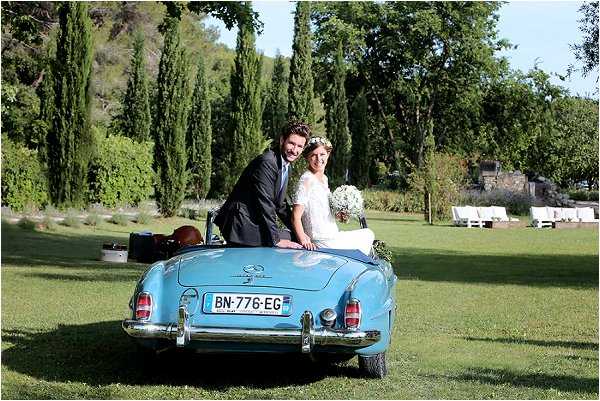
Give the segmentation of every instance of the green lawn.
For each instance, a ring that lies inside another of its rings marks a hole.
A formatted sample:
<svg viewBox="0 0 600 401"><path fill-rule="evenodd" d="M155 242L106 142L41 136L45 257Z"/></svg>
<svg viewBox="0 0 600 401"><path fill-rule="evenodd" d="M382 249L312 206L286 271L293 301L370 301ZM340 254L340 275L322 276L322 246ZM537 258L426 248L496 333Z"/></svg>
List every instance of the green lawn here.
<svg viewBox="0 0 600 401"><path fill-rule="evenodd" d="M322 367L298 356L258 355L167 355L157 364L142 363L119 326L137 278L146 266L139 264L110 264L97 261L102 243L116 239L126 243L129 232L145 230L166 233L191 221L180 219L157 221L151 226L130 225L126 228L107 223L96 229L59 227L56 232L35 232L2 222L1 300L2 304L2 398L69 399L147 399L207 398L248 399L433 399L444 398L561 399L598 398L598 230L537 230L530 228L495 230L457 228L446 225L427 226L417 216L371 212L368 222L379 238L385 240L394 253L394 266L399 279L397 290L398 309L393 341L387 357L390 374L383 380L360 379L356 359L343 366Z"/></svg>

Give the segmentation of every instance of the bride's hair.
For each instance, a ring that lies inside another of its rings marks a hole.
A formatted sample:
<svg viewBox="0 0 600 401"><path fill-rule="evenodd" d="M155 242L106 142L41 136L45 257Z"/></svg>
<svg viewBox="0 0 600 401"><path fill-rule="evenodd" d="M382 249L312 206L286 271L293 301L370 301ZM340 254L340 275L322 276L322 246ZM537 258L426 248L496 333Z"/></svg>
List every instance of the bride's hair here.
<svg viewBox="0 0 600 401"><path fill-rule="evenodd" d="M303 156L306 157L315 149L320 146L323 146L327 152L331 152L333 147L330 141L324 137L316 136L309 138L308 142L303 151Z"/></svg>

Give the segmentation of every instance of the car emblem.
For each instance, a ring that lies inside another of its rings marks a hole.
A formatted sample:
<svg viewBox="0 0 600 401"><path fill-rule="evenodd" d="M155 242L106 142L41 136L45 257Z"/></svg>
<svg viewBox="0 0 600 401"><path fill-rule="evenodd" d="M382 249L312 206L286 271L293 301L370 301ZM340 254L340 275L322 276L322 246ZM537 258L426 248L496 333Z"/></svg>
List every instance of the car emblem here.
<svg viewBox="0 0 600 401"><path fill-rule="evenodd" d="M248 265L243 267L243 271L249 274L258 274L263 272L264 271L264 267L260 265Z"/></svg>
<svg viewBox="0 0 600 401"><path fill-rule="evenodd" d="M256 278L272 278L264 274L263 273L265 268L261 265L247 265L242 268L244 274L234 275L230 277L239 277L247 279L242 284L252 284Z"/></svg>

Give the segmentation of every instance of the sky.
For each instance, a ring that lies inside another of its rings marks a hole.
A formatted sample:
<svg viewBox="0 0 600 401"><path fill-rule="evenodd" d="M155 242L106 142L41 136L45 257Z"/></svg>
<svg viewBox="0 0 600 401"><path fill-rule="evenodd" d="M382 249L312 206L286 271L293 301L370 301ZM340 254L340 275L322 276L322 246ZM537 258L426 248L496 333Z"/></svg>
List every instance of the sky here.
<svg viewBox="0 0 600 401"><path fill-rule="evenodd" d="M583 2L577 1L515 1L504 4L500 9L497 27L498 37L508 39L511 44L518 45L516 49L505 50L500 55L507 57L512 68L527 72L537 63L538 67L552 76L551 82L565 87L574 95L592 96L597 85L596 81L597 71L584 78L579 71L573 73L570 79L562 81L554 74L565 75L570 63L580 70L581 66L576 60L569 45L582 42L582 36L578 21L583 15L577 11ZM278 51L285 56L290 57L293 37L293 14L295 3L287 1L253 1L253 9L259 13L259 19L264 23L263 32L256 40L257 50L270 57L274 57ZM205 22L207 26L213 25L219 29L221 42L235 50L237 30L228 31L220 20L210 17Z"/></svg>

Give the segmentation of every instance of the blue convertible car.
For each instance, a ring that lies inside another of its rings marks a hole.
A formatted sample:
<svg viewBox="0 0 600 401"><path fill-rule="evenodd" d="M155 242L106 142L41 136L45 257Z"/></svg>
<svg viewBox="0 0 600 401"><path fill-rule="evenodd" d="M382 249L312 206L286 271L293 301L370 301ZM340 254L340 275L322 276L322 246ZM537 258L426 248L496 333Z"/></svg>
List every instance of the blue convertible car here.
<svg viewBox="0 0 600 401"><path fill-rule="evenodd" d="M272 248L244 248L210 244L186 247L169 259L151 264L139 280L130 302L131 316L122 322L122 328L144 348L152 350L180 347L198 351L237 352L306 352L328 361L350 359L357 354L361 372L368 377L383 377L387 372L385 353L390 344L395 312L395 284L397 279L390 264L376 255L366 256L358 251L332 250L313 251Z"/></svg>

